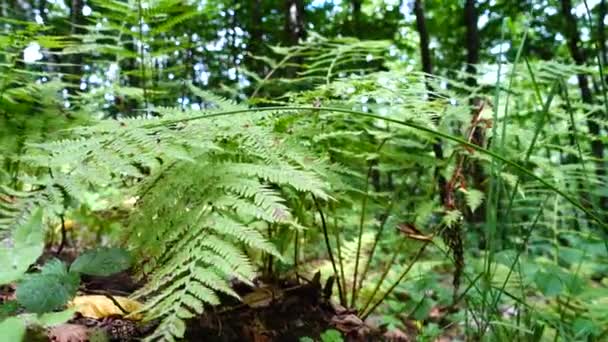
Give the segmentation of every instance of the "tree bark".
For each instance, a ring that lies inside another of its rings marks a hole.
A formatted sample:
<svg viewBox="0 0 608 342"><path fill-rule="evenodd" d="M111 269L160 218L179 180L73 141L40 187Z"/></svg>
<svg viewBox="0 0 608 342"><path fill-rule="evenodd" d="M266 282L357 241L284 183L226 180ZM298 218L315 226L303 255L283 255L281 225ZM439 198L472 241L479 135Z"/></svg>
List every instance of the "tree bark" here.
<svg viewBox="0 0 608 342"><path fill-rule="evenodd" d="M251 0L249 9L250 13L250 39L248 45L248 51L251 56L255 56L260 54L263 40L262 8L262 0ZM248 65L250 69L259 75L264 74L264 64L253 58L248 58Z"/></svg>
<svg viewBox="0 0 608 342"><path fill-rule="evenodd" d="M352 0L351 4L352 10L352 23L351 28L353 36L358 37L361 31L361 9L363 0Z"/></svg>
<svg viewBox="0 0 608 342"><path fill-rule="evenodd" d="M304 16L304 4L303 0L285 0L286 7L285 17L286 19L285 24L286 40L289 45L293 45L297 44L300 39L304 39L306 35Z"/></svg>
<svg viewBox="0 0 608 342"><path fill-rule="evenodd" d="M477 70L476 66L479 62L480 41L478 27L478 15L474 0L466 0L464 10L464 18L466 31L465 42L467 54L466 61L466 71L467 75L466 80L466 84L471 87L477 86L476 75ZM483 105L479 98L473 98L470 103L472 107L472 128L471 142L479 146L483 146L484 142L484 136L482 128L476 126L474 118L479 111L479 107ZM471 174L474 188L484 192L484 174L482 166L478 161L471 160L467 163L468 167L467 173ZM468 218L473 222L479 223L484 220L486 211L485 201Z"/></svg>
<svg viewBox="0 0 608 342"><path fill-rule="evenodd" d="M572 58L577 65L585 65L587 57L584 50L580 45L581 43L575 16L572 13L572 5L571 0L561 0L561 8L564 21L564 32L568 42L568 46ZM600 125L595 121L602 113L595 113L587 119L587 124L589 132L592 136L591 141L591 150L593 157L597 159L596 172L597 176L601 179L605 176L604 161L604 147L600 137ZM584 73L578 73L577 78L582 101L587 104L593 104L593 97L588 78ZM608 197L601 197L601 205L604 209L608 208Z"/></svg>
<svg viewBox="0 0 608 342"><path fill-rule="evenodd" d="M605 0L601 0L598 6L598 42L600 53L602 65L606 66L607 59L608 57L606 49L606 39L604 19L606 18L607 8Z"/></svg>
<svg viewBox="0 0 608 342"><path fill-rule="evenodd" d="M428 76L433 75L433 67L429 44L429 36L426 23L423 0L416 0L414 4L414 11L416 19L416 25L419 36L419 43L422 66L422 70L427 74L425 82L429 98L432 102L436 97L433 87ZM440 172L439 166L435 171L435 178L437 179L441 204L444 205L447 203L446 184L446 179ZM441 141L438 138L433 145L433 151L437 160L443 160L443 151Z"/></svg>
<svg viewBox="0 0 608 342"><path fill-rule="evenodd" d="M432 61L430 53L429 44L429 36L428 31L426 25L426 20L424 10L424 5L422 0L416 0L414 4L414 11L416 19L416 25L419 35L420 45L419 43L421 57L422 67L423 71L428 74L433 74L433 68ZM431 85L427 83L427 88Z"/></svg>
<svg viewBox="0 0 608 342"><path fill-rule="evenodd" d="M478 14L475 5L475 0L466 0L464 11L464 15L466 30L466 38L467 64L466 71L468 75L466 82L468 86L474 86L477 84L475 75L476 73L476 66L479 62L480 39L477 25L478 21Z"/></svg>
<svg viewBox="0 0 608 342"><path fill-rule="evenodd" d="M240 49L237 45L237 36L236 29L239 25L237 16L239 5L238 0L234 0L232 7L233 11L227 24L227 26L231 28L230 41L231 58L232 62L232 66L235 70L235 74L236 78L235 80L237 84L239 83L240 73L239 63L238 57Z"/></svg>
<svg viewBox="0 0 608 342"><path fill-rule="evenodd" d="M78 35L83 33L84 17L82 12L84 5L83 0L71 0L70 12L71 34L74 35ZM71 61L72 66L68 67L67 73L73 85L73 89L68 89L69 93L74 94L79 87L82 74L82 68L83 58L82 54L77 53L71 56Z"/></svg>

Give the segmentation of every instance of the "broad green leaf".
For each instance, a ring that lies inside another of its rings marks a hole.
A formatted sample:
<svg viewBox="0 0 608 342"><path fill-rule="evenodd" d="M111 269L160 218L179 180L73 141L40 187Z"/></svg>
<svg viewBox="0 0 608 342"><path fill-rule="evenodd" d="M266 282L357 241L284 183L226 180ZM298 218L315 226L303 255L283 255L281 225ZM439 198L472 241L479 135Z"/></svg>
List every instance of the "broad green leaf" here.
<svg viewBox="0 0 608 342"><path fill-rule="evenodd" d="M577 339L581 340L585 339L594 340L589 338L589 337L594 335L597 336L601 334L602 326L590 320L583 318L579 317L574 320L573 324L573 328Z"/></svg>
<svg viewBox="0 0 608 342"><path fill-rule="evenodd" d="M17 342L22 341L25 335L26 330L26 326L24 321L18 317L11 317L0 322L0 335L3 341L13 341Z"/></svg>
<svg viewBox="0 0 608 342"><path fill-rule="evenodd" d="M44 247L42 223L42 210L38 209L31 217L27 223L17 228L14 235L14 243L13 247L0 247L0 265L4 265L0 269L0 284L5 284L13 282L20 279L25 273L31 264L35 262L42 253Z"/></svg>
<svg viewBox="0 0 608 342"><path fill-rule="evenodd" d="M42 211L40 208L36 210L27 223L17 228L13 236L14 242L16 248L22 247L24 246L35 245L43 241L42 216Z"/></svg>
<svg viewBox="0 0 608 342"><path fill-rule="evenodd" d="M102 248L85 252L76 259L72 264L70 268L72 272L77 272L89 275L100 276L107 276L124 270L130 267L132 262L132 258L126 250L119 248Z"/></svg>
<svg viewBox="0 0 608 342"><path fill-rule="evenodd" d="M48 260L43 266L40 271L40 274L45 275L65 276L69 273L68 272L66 265L64 262L58 259L54 258Z"/></svg>
<svg viewBox="0 0 608 342"><path fill-rule="evenodd" d="M66 304L76 293L79 283L79 274L66 272L62 274L40 273L26 276L24 280L18 284L16 292L17 299L28 311L36 313L45 313L59 308Z"/></svg>
<svg viewBox="0 0 608 342"><path fill-rule="evenodd" d="M417 320L423 320L427 318L432 308L434 303L433 300L425 296L422 300L416 304L415 309L412 313L412 317Z"/></svg>
<svg viewBox="0 0 608 342"><path fill-rule="evenodd" d="M559 275L551 272L547 272L541 271L536 274L535 279L536 284L538 288L544 295L549 296L554 296L561 293L563 286L562 280Z"/></svg>
<svg viewBox="0 0 608 342"><path fill-rule="evenodd" d="M74 316L75 310L71 309L67 309L69 310L65 310L58 312L52 312L43 314L38 317L38 321L42 326L48 327L58 325L66 322Z"/></svg>

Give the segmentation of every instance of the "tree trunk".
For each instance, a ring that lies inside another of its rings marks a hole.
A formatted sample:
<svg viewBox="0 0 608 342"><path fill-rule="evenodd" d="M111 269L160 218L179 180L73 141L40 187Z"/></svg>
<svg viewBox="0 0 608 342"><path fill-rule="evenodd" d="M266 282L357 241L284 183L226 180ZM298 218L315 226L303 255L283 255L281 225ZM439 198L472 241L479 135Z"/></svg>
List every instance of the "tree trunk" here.
<svg viewBox="0 0 608 342"><path fill-rule="evenodd" d="M421 59L423 71L428 74L433 74L433 69L429 46L429 37L426 25L426 20L424 10L423 0L416 0L414 4L414 11L416 19L416 24L417 30L419 34ZM427 83L427 88L431 85Z"/></svg>
<svg viewBox="0 0 608 342"><path fill-rule="evenodd" d="M361 31L361 9L363 0L352 0L351 4L352 10L352 21L351 25L352 35L356 37L358 37Z"/></svg>
<svg viewBox="0 0 608 342"><path fill-rule="evenodd" d="M304 21L304 4L303 0L285 0L286 7L285 18L286 18L285 25L286 40L287 44L292 45L297 44L300 39L304 39L306 36Z"/></svg>
<svg viewBox="0 0 608 342"><path fill-rule="evenodd" d="M601 58L602 66L606 66L608 56L606 49L606 39L604 19L606 18L607 8L605 0L601 0L598 6L598 39L599 51Z"/></svg>
<svg viewBox="0 0 608 342"><path fill-rule="evenodd" d="M587 59L584 49L579 45L581 44L579 36L576 18L572 13L572 4L570 0L561 0L561 8L564 19L564 32L568 42L568 46L572 58L577 65L584 65ZM587 119L587 124L589 132L592 136L591 141L591 150L593 157L597 159L596 172L597 176L601 179L605 176L604 161L604 147L600 137L600 125L595 120L603 113L595 113ZM587 104L593 104L593 96L590 87L588 77L583 73L579 73L577 76L582 101ZM608 197L601 197L601 207L604 209L608 208Z"/></svg>
<svg viewBox="0 0 608 342"><path fill-rule="evenodd" d="M251 0L249 9L250 13L250 39L248 45L248 53L253 56L260 55L263 41L262 7L262 0ZM264 69L264 64L254 58L248 58L248 67L257 74L260 75L265 74Z"/></svg>
<svg viewBox="0 0 608 342"><path fill-rule="evenodd" d="M232 7L233 11L228 23L227 22L227 26L231 28L230 41L231 58L232 66L235 70L235 81L238 86L240 76L240 72L238 56L239 55L240 47L237 46L237 36L236 29L239 25L238 24L237 12L238 14L239 5L238 0L235 0Z"/></svg>
<svg viewBox="0 0 608 342"><path fill-rule="evenodd" d="M476 67L475 65L479 63L479 53L480 45L479 34L477 25L478 21L478 17L477 10L475 6L475 0L466 0L464 11L464 15L466 30L466 38L467 64L466 71L468 75L466 83L470 86L474 86L477 84L475 75L476 73Z"/></svg>
<svg viewBox="0 0 608 342"><path fill-rule="evenodd" d="M416 19L416 25L419 36L419 45L423 72L427 73L426 86L428 92L429 100L434 100L436 96L428 75L429 76L433 74L433 66L429 46L429 36L426 23L423 0L416 0L414 4L414 11ZM435 177L437 180L440 193L440 200L442 205L445 205L447 201L446 186L446 180L440 172L439 166L435 171ZM436 160L443 160L443 151L441 141L437 138L433 146L433 148Z"/></svg>
<svg viewBox="0 0 608 342"><path fill-rule="evenodd" d="M467 63L466 70L467 75L466 84L471 87L477 86L476 75L476 66L479 62L480 41L478 27L478 14L475 5L475 0L466 0L464 11L464 18L466 30L465 42L467 54L466 63ZM478 161L470 160L468 164L468 168L467 172L472 176L474 188L484 192L484 174L482 166ZM482 147L484 143L483 131L480 127L476 127L476 123L472 122L472 135L471 142ZM486 211L485 201L468 217L472 222L479 223L484 220ZM479 106L483 105L480 99L475 98L471 100L472 110L472 115L475 116L479 110Z"/></svg>
<svg viewBox="0 0 608 342"><path fill-rule="evenodd" d="M85 23L82 11L84 6L83 0L71 0L70 13L71 35L77 35L85 33L82 27ZM73 65L68 67L67 73L71 83L73 84L72 89L68 89L70 94L75 94L77 88L79 89L82 73L83 58L82 54L77 53L72 55L70 63Z"/></svg>

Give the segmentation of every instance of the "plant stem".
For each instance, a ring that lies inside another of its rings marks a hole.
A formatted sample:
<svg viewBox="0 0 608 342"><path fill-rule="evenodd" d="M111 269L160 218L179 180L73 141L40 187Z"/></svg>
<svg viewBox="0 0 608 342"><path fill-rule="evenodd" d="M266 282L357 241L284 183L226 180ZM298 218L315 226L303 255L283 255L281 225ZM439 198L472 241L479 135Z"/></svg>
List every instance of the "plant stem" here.
<svg viewBox="0 0 608 342"><path fill-rule="evenodd" d="M394 205L395 200L391 200L384 216L381 222L377 232L374 238L374 241L368 258L364 269L360 278L359 284L359 288L362 288L362 284L366 277L368 271L379 240L382 234L387 221L390 214Z"/></svg>
<svg viewBox="0 0 608 342"><path fill-rule="evenodd" d="M372 313L376 310L379 305L385 300L406 276L414 265L422 255L422 254L431 241L425 241L412 260L405 269L399 277L381 297L379 301L378 301L368 310L362 314L361 319L364 320Z"/></svg>
<svg viewBox="0 0 608 342"><path fill-rule="evenodd" d="M323 233L327 250L332 266L336 280L337 285L341 302L344 302L344 295L340 281L335 261L331 247L329 239L327 226L324 214L314 194L311 194L313 200L317 210L320 216L322 225Z"/></svg>
<svg viewBox="0 0 608 342"><path fill-rule="evenodd" d="M371 175L373 171L374 163L370 163L366 178L365 188L365 192L364 196L362 200L360 217L358 234L357 239L357 245L355 261L355 266L353 276L353 280L350 306L355 307L356 300L357 294L357 283L358 271L361 248L363 232L363 229L367 207L367 204L369 196L369 187ZM376 154L380 151L388 139L384 139L376 149Z"/></svg>
<svg viewBox="0 0 608 342"><path fill-rule="evenodd" d="M399 255L404 242L407 239L402 238L398 245L395 249L392 255L390 260L387 264L379 280L377 281L372 293L367 301L361 309L361 312L365 312L365 311L369 306L376 295L382 284L386 278L392 268L393 263L394 264L397 257Z"/></svg>
<svg viewBox="0 0 608 342"><path fill-rule="evenodd" d="M335 237L338 254L338 260L340 268L340 280L342 284L346 284L346 280L344 271L344 267L342 255L341 242L341 237L340 232L337 221L337 216L335 212L334 213L334 227ZM346 298L341 298L344 296L340 296L341 305L345 306L347 305Z"/></svg>

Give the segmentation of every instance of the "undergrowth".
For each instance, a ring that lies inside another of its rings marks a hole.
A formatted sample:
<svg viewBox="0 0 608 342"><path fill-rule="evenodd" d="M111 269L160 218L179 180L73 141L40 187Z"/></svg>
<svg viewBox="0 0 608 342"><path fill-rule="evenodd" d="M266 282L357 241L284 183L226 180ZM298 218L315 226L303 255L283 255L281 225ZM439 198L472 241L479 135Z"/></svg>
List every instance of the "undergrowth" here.
<svg viewBox="0 0 608 342"><path fill-rule="evenodd" d="M147 340L177 340L185 335L186 321L221 303L221 295L239 297L230 285L236 280L250 284L260 272L280 277L285 269L307 278L320 270L324 281L332 277L334 299L365 318L382 314L393 325L396 312L407 312L408 317L423 323L436 305L455 317L467 337L497 339L554 337L600 340L607 335L605 217L600 201L606 190L606 179L594 170L604 162L593 159L588 147L593 139L583 123L604 106L581 103L565 80L580 72L595 74L595 69L552 62L513 61L500 67L496 83L469 87L463 80L466 75L448 78L417 73L386 56L387 42L350 39L328 39L314 35L298 46L273 48L275 55L262 58L272 69L265 77L259 77L251 97L238 103L199 88L184 72L179 82L152 83L178 66L154 71L152 60L172 52L156 46L160 37L197 14L169 0L144 11L134 3L95 2L111 20L100 28L90 24L76 45L48 35L47 47L96 59L96 69L116 65L119 73L93 91L60 96L68 81L57 76L27 73L14 62L14 54L22 48L16 37L40 33L26 23L12 23L17 28L0 39L9 43L3 51L0 131L3 169L0 175L0 235L7 243L2 252L24 247L23 229L41 221L26 234L35 240L9 281L27 279L26 271L42 252L41 235L56 236L51 227L84 207L96 193L109 209L130 198L135 204L104 244L124 247L135 258L133 273L144 285L132 296L143 301L144 320L161 322ZM474 164L481 165L486 181L477 185L469 171ZM138 26L143 16L151 30L137 34L120 21ZM120 78L138 78L140 87L125 87ZM182 105L186 96L202 104L197 110ZM440 139L444 158L437 158L433 145ZM473 130L484 132L481 143L471 140ZM439 177L447 181L444 189L437 186ZM128 68L139 57L139 68ZM35 121L25 114L36 110ZM475 218L480 211L485 216L483 222ZM174 105L177 92L182 104Z"/></svg>

